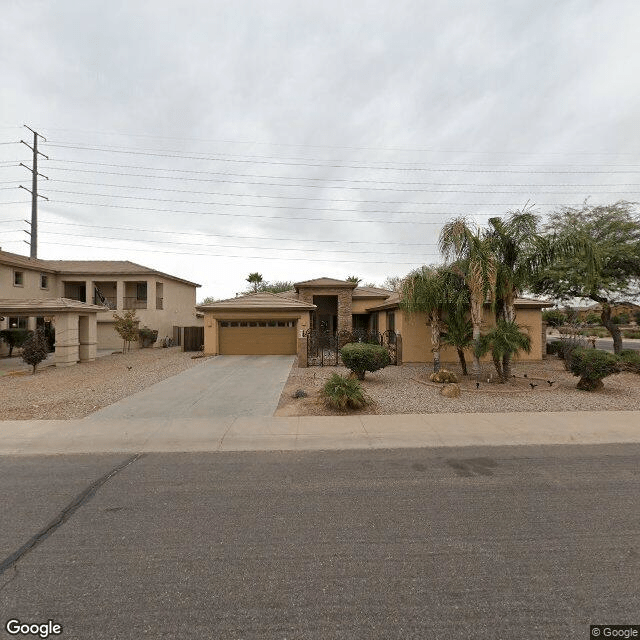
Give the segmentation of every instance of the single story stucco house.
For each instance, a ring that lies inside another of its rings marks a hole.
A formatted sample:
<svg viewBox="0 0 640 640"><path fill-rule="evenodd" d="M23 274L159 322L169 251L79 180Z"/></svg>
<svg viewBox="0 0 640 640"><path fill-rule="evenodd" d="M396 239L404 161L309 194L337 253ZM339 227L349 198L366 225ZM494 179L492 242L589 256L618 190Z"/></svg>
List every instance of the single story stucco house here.
<svg viewBox="0 0 640 640"><path fill-rule="evenodd" d="M399 294L385 289L358 286L352 282L326 278L321 278L295 283L294 289L279 294L253 293L196 307L204 314L204 349L206 354L239 355L287 354L299 356L299 366L306 366L306 338L304 334L308 329L329 333L361 329L383 333L391 329L401 335L402 353L397 362L412 363L431 362L430 327L424 313L408 314L399 308ZM541 310L552 305L546 302L520 298L516 301L517 321L532 339L531 354L521 354L522 360L541 360L544 353L545 341ZM455 348L447 347L441 351L442 362L457 362ZM483 329L489 329L494 323L493 313L487 304Z"/></svg>

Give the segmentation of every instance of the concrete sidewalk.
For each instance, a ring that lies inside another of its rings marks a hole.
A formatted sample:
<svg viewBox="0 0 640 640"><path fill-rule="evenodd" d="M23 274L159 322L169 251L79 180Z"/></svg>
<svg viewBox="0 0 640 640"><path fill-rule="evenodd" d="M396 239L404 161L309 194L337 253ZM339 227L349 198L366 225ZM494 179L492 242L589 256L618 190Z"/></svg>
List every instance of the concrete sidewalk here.
<svg viewBox="0 0 640 640"><path fill-rule="evenodd" d="M604 412L553 412L366 415L335 417L233 417L177 419L173 418L119 419L100 420L10 421L0 422L0 455L23 455L124 452L187 452L362 449L424 447L631 443L640 443L640 411L635 411Z"/></svg>

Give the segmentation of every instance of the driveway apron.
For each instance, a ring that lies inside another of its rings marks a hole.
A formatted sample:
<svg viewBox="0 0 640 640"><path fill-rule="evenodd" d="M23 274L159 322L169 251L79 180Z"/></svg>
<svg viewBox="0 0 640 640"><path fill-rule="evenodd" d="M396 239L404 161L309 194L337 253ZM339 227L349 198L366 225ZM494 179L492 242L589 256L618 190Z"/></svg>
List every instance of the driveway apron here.
<svg viewBox="0 0 640 640"><path fill-rule="evenodd" d="M167 379L92 414L87 420L133 418L183 418L239 416L273 416L294 360L294 356L271 356L219 356L206 360L202 364Z"/></svg>

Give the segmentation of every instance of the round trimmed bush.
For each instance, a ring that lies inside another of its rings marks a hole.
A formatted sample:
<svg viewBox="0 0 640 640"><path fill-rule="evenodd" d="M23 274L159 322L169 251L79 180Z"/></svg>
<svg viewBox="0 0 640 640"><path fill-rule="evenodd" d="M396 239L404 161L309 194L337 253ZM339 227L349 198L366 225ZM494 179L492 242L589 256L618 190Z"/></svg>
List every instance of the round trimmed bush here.
<svg viewBox="0 0 640 640"><path fill-rule="evenodd" d="M340 351L342 361L347 368L354 372L359 380L365 380L365 371L374 372L387 366L390 364L390 357L386 348L376 344L356 343L349 343L343 347Z"/></svg>
<svg viewBox="0 0 640 640"><path fill-rule="evenodd" d="M621 366L618 357L605 351L593 349L580 349L573 350L571 355L569 367L570 371L575 375L581 377L576 388L584 390L591 391L599 389L603 387L602 379L606 377L621 372Z"/></svg>

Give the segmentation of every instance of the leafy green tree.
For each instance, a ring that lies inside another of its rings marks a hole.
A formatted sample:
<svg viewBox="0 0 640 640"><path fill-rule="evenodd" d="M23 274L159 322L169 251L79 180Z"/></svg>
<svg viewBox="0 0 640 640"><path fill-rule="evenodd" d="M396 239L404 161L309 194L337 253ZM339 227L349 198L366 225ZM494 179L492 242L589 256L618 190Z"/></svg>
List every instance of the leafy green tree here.
<svg viewBox="0 0 640 640"><path fill-rule="evenodd" d="M26 329L20 329L14 328L0 331L0 339L8 345L9 349L9 357L12 357L12 354L14 347L21 347L30 335L30 331Z"/></svg>
<svg viewBox="0 0 640 640"><path fill-rule="evenodd" d="M600 389L604 386L602 380L605 377L621 372L624 368L618 356L601 350L587 349L575 349L571 356L569 367L573 374L580 377L576 388L587 391L592 391Z"/></svg>
<svg viewBox="0 0 640 640"><path fill-rule="evenodd" d="M550 215L547 226L547 233L556 233L562 237L580 234L585 242L584 249L572 257L565 256L557 259L538 276L532 287L533 292L548 294L559 300L578 298L593 300L601 305L601 321L613 338L614 353L618 354L622 349L622 337L619 326L612 321L611 308L617 303L637 297L640 293L640 218L633 203L621 201L613 204L592 206L586 204L580 209L566 207Z"/></svg>
<svg viewBox="0 0 640 640"><path fill-rule="evenodd" d="M548 326L555 327L561 326L565 324L567 320L567 316L563 312L558 309L550 309L542 312L542 319Z"/></svg>
<svg viewBox="0 0 640 640"><path fill-rule="evenodd" d="M402 288L402 278L398 276L389 276L383 281L382 288L397 292L399 293Z"/></svg>
<svg viewBox="0 0 640 640"><path fill-rule="evenodd" d="M630 321L630 317L629 313L625 312L622 312L612 318L612 321L617 324L628 324Z"/></svg>
<svg viewBox="0 0 640 640"><path fill-rule="evenodd" d="M495 294L497 271L496 259L491 244L485 235L481 234L480 229L473 229L464 217L459 217L445 224L440 232L439 243L440 250L448 262L452 258L456 259L457 267L463 275L465 285L469 293L469 304L473 333L473 339L475 347L479 344L485 301L493 298ZM474 347L473 364L473 373L479 380L480 370L479 358Z"/></svg>
<svg viewBox="0 0 640 640"><path fill-rule="evenodd" d="M139 334L138 327L139 321L134 310L126 310L122 316L114 312L113 315L115 322L113 327L123 340L123 348L122 352L125 353L125 349L130 351L131 346L131 342L138 340Z"/></svg>
<svg viewBox="0 0 640 640"><path fill-rule="evenodd" d="M258 291L263 292L268 292L277 294L283 292L288 291L294 288L294 283L291 281L274 281L272 282L267 282L261 283L258 287Z"/></svg>
<svg viewBox="0 0 640 640"><path fill-rule="evenodd" d="M205 297L201 302L197 303L201 305L206 305L211 304L217 301L218 299L212 296L207 296L209 297Z"/></svg>
<svg viewBox="0 0 640 640"><path fill-rule="evenodd" d="M601 319L600 318L597 314L592 312L592 313L587 314L584 319L585 323L591 325L597 325L599 324Z"/></svg>
<svg viewBox="0 0 640 640"><path fill-rule="evenodd" d="M22 346L22 358L24 362L32 366L32 374L35 375L37 366L39 364L47 358L49 352L47 340L43 329L38 329L30 334Z"/></svg>
<svg viewBox="0 0 640 640"><path fill-rule="evenodd" d="M494 328L480 338L476 351L479 357L491 351L493 362L501 382L507 382L511 377L511 358L522 350L530 354L531 348L531 340L527 333L523 332L515 321L510 322L503 320L499 320ZM510 355L506 360L504 355Z"/></svg>
<svg viewBox="0 0 640 640"><path fill-rule="evenodd" d="M253 292L258 292L259 285L263 282L263 278L261 274L257 272L252 272L254 273L250 273L246 280L253 288Z"/></svg>

